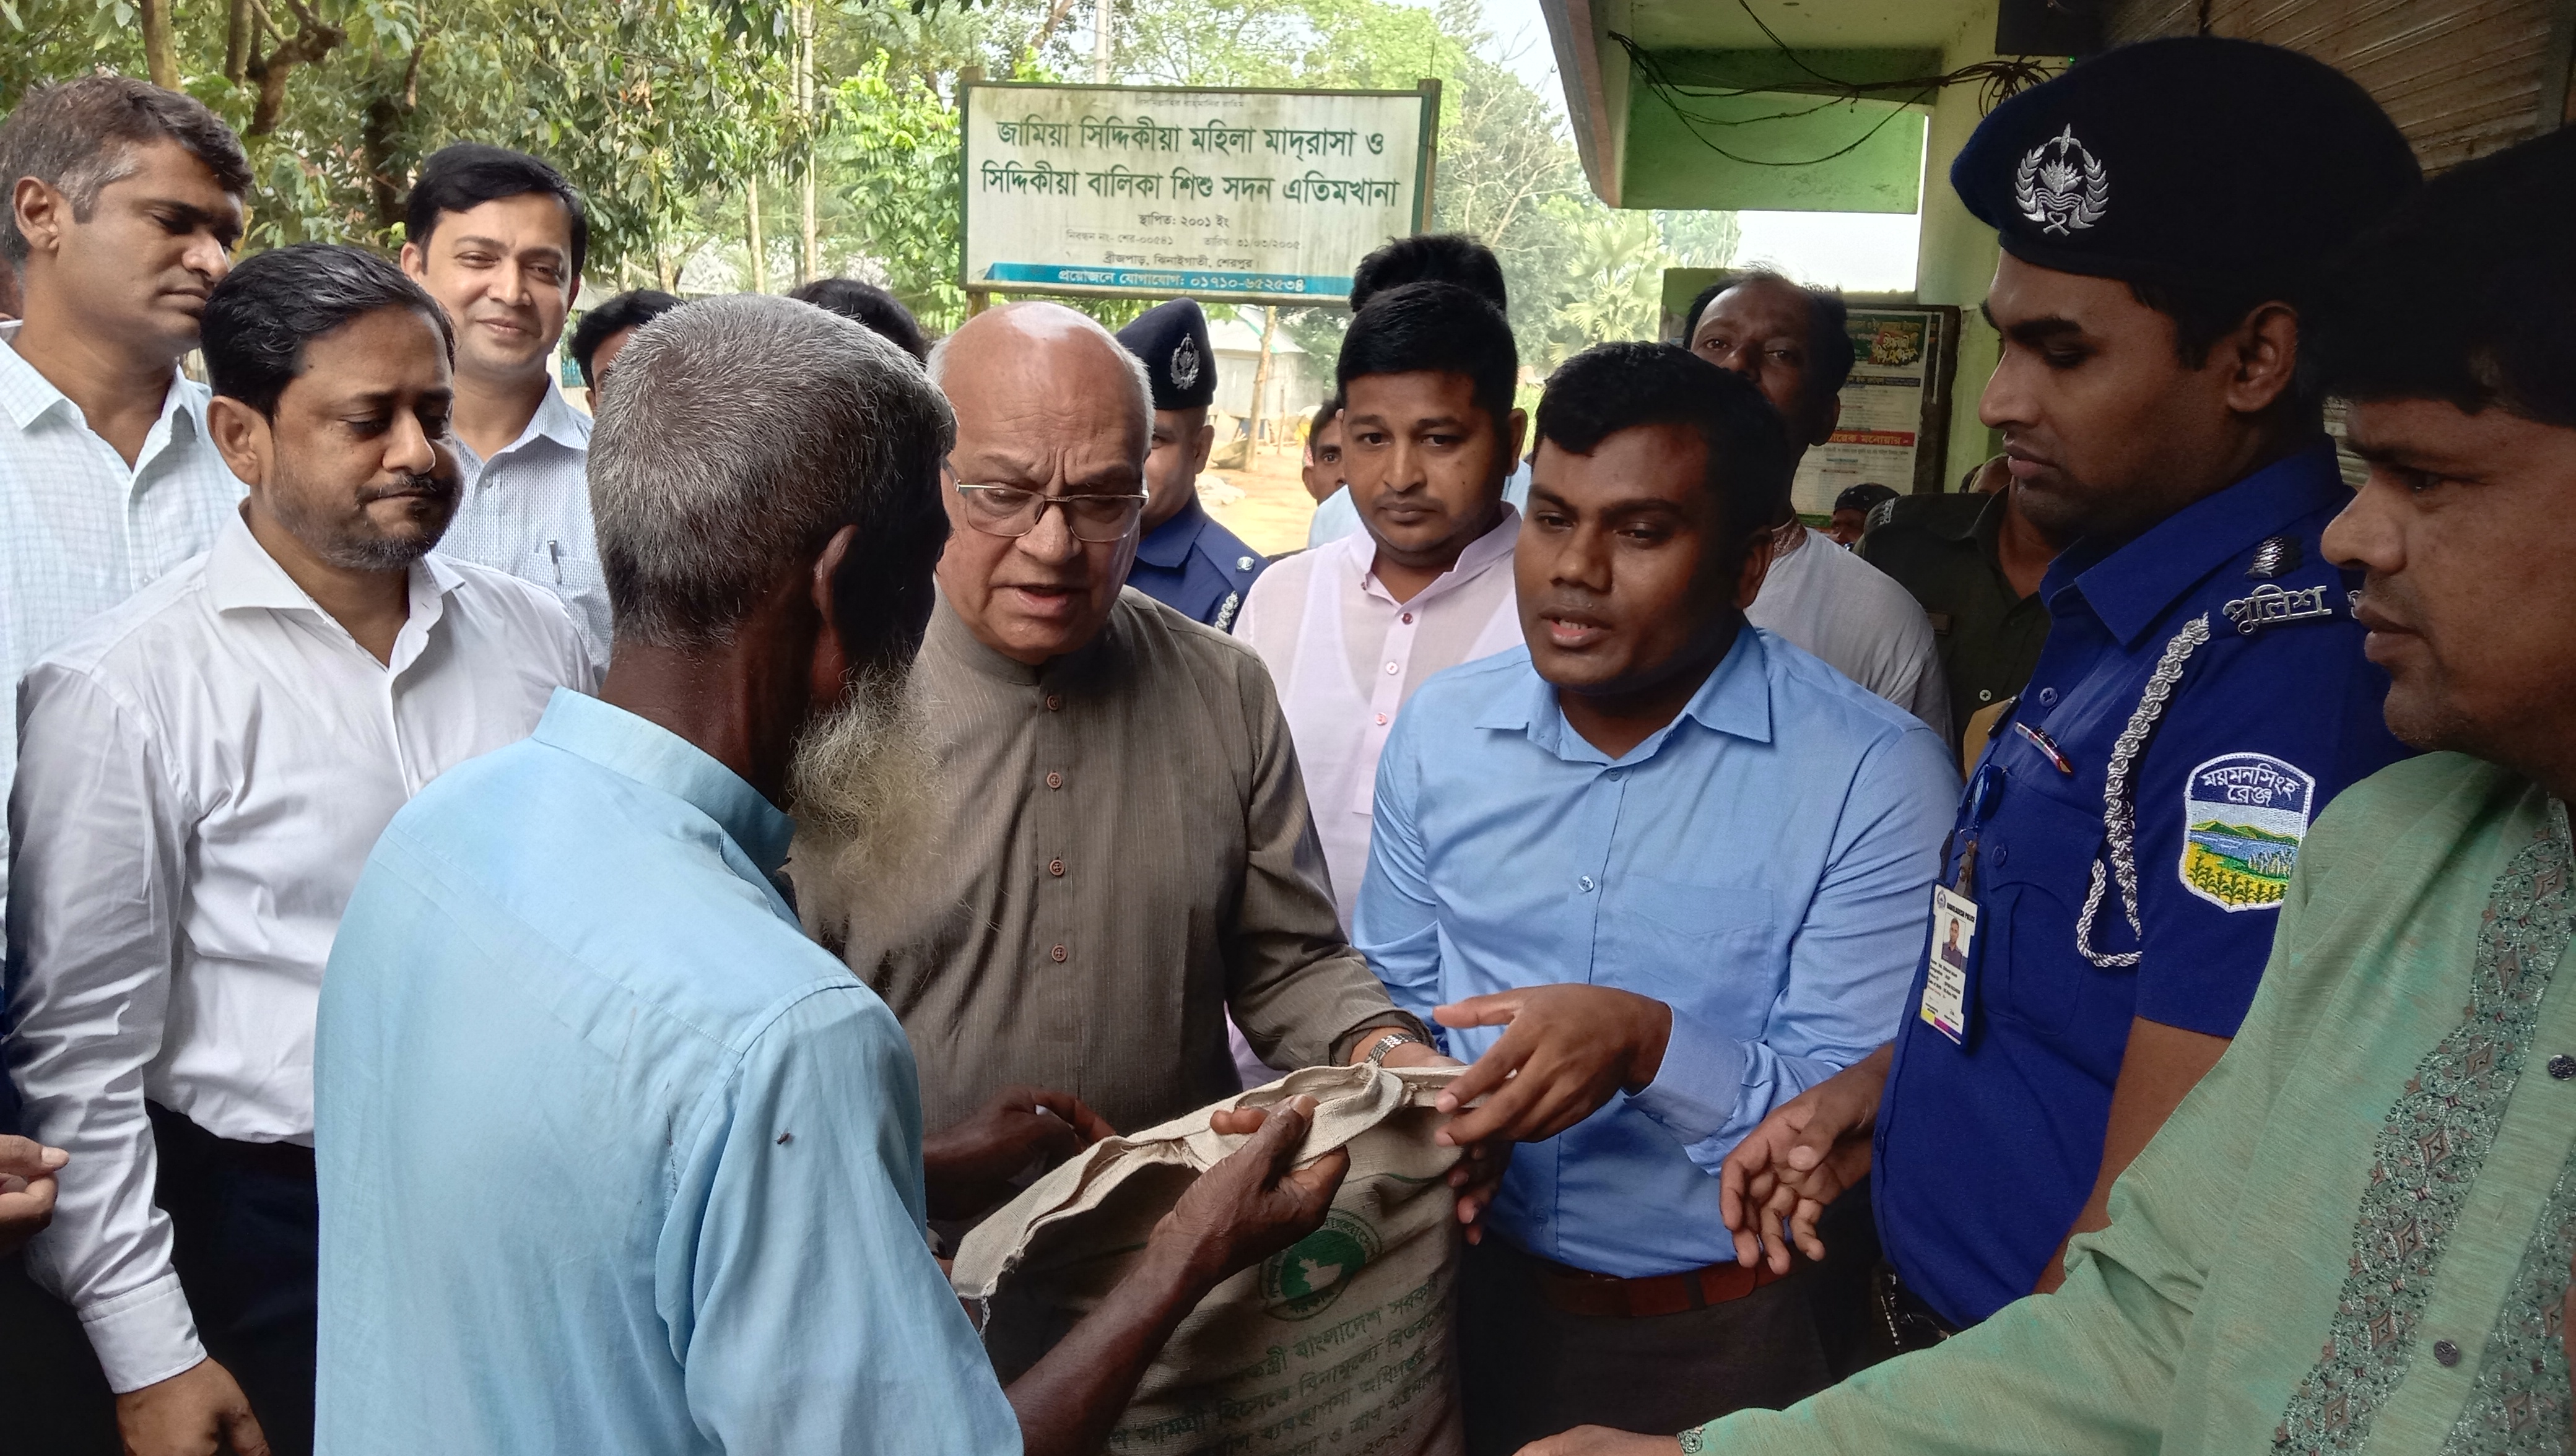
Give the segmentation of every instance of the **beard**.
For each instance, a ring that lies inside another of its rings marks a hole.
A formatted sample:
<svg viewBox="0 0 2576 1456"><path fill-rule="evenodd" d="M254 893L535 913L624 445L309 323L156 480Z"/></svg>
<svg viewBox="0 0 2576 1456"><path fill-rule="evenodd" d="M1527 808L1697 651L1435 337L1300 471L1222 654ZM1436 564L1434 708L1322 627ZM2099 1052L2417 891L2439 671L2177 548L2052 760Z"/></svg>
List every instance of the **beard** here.
<svg viewBox="0 0 2576 1456"><path fill-rule="evenodd" d="M271 512L285 529L324 562L344 570L405 570L435 547L453 518L461 493L454 477L431 474L407 476L389 485L369 485L356 490L353 511L333 494L304 488L299 478L282 469L268 502ZM411 502L403 518L389 527L370 516L368 507L391 497Z"/></svg>
<svg viewBox="0 0 2576 1456"><path fill-rule="evenodd" d="M853 966L907 940L926 918L924 887L944 796L928 715L909 666L861 668L843 700L801 735L790 767L788 789L796 829L788 866L805 929L828 947L851 956Z"/></svg>

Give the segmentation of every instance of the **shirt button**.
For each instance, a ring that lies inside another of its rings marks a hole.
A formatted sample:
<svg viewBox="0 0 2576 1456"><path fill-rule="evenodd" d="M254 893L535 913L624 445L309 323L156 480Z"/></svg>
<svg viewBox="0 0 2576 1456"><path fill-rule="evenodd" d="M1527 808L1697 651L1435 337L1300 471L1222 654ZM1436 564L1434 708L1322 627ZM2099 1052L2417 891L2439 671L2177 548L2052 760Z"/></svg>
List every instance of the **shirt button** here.
<svg viewBox="0 0 2576 1456"><path fill-rule="evenodd" d="M1579 889L1584 892L1590 892L1595 888L1595 882L1592 876L1587 875L1579 877L1578 882Z"/></svg>
<svg viewBox="0 0 2576 1456"><path fill-rule="evenodd" d="M1052 947L1049 953L1051 960L1057 963L1064 963L1067 958L1067 950L1065 946L1059 944Z"/></svg>
<svg viewBox="0 0 2576 1456"><path fill-rule="evenodd" d="M1989 689L1980 689L1977 694L1978 700L1980 703L1990 702L1992 698L1992 691Z"/></svg>
<svg viewBox="0 0 2576 1456"><path fill-rule="evenodd" d="M1376 725L1383 726L1387 724L1389 720L1386 714L1382 713L1378 713L1374 715L1374 721Z"/></svg>
<svg viewBox="0 0 2576 1456"><path fill-rule="evenodd" d="M1050 861L1048 869L1051 876L1060 877L1065 873L1065 863L1060 857ZM1063 958L1059 954L1058 959Z"/></svg>
<svg viewBox="0 0 2576 1456"><path fill-rule="evenodd" d="M1385 666L1385 672L1391 675L1398 673L1400 669L1397 662L1389 661Z"/></svg>
<svg viewBox="0 0 2576 1456"><path fill-rule="evenodd" d="M2546 1065L2549 1076L2555 1080L2565 1081L2576 1077L2576 1057L2565 1053L2560 1053L2550 1057Z"/></svg>
<svg viewBox="0 0 2576 1456"><path fill-rule="evenodd" d="M1060 694L1050 693L1045 696L1044 705L1047 710L1051 712L1060 710L1062 702Z"/></svg>
<svg viewBox="0 0 2576 1456"><path fill-rule="evenodd" d="M2461 1361L2461 1351L2457 1344L2450 1340L2444 1339L2435 1341L2433 1351L2436 1361L2445 1368L2454 1367Z"/></svg>
<svg viewBox="0 0 2576 1456"><path fill-rule="evenodd" d="M1615 769L1607 771L1606 777L1609 782L1620 782L1623 777L1623 771Z"/></svg>
<svg viewBox="0 0 2576 1456"><path fill-rule="evenodd" d="M1050 771L1046 776L1045 782L1047 787L1051 789L1061 789L1064 778L1060 772Z"/></svg>
<svg viewBox="0 0 2576 1456"><path fill-rule="evenodd" d="M2043 687L2038 694L2038 701L2044 706L2052 705L2057 701L2058 693L2053 687Z"/></svg>
<svg viewBox="0 0 2576 1456"><path fill-rule="evenodd" d="M1401 614L1400 619L1401 623L1409 625L1414 621L1414 617L1412 613L1408 612Z"/></svg>

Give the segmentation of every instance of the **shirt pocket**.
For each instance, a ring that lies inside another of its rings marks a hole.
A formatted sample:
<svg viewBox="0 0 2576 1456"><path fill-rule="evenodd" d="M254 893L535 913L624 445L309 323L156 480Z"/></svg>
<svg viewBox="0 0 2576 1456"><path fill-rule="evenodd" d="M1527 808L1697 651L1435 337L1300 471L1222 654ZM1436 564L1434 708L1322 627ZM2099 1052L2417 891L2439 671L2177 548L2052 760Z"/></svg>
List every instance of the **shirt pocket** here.
<svg viewBox="0 0 2576 1456"><path fill-rule="evenodd" d="M2101 815L2034 794L2001 834L1989 828L1980 852L1978 995L1994 1014L2053 1037L2067 1030L2096 971L2076 948L2076 920L2089 885L2094 861L2105 858ZM2106 863L2103 901L2096 913L2093 938L2096 946L2116 948L2133 943Z"/></svg>
<svg viewBox="0 0 2576 1456"><path fill-rule="evenodd" d="M1613 885L1602 918L1592 980L1656 999L1697 1018L1733 1030L1760 1025L1778 992L1787 956L1778 944L1772 894L1763 886L1737 883L1701 884L1630 874Z"/></svg>

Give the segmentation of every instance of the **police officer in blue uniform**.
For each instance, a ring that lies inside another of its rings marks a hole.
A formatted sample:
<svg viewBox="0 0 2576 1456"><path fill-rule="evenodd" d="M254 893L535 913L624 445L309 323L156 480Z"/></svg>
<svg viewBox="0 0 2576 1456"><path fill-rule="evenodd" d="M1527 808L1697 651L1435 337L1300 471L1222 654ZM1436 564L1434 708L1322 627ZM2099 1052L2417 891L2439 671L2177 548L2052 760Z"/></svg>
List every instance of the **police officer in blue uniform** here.
<svg viewBox="0 0 2576 1456"><path fill-rule="evenodd" d="M1208 462L1214 436L1207 417L1215 395L1215 363L1202 310L1193 299L1176 299L1151 309L1117 333L1118 340L1144 363L1151 385L1154 423L1146 476L1149 499L1128 584L1197 621L1228 631L1247 592L1266 561L1206 514L1197 498L1196 479Z"/></svg>
<svg viewBox="0 0 2576 1456"><path fill-rule="evenodd" d="M2314 816L2344 787L2407 754L2381 720L2387 678L2365 659L2348 598L2360 582L2327 561L2319 535L2349 498L2316 404L2297 384L2297 302L2322 260L2421 183L2406 141L2358 85L2312 58L2248 42L2186 37L2111 50L1997 107L1956 160L1951 181L1972 214L1999 231L2003 254L1986 308L2004 343L1980 416L2001 432L2030 517L2070 545L2040 584L2051 622L2036 668L1967 784L1934 897L1926 960L1893 1045L1777 1112L1731 1160L1730 1181L1756 1192L1802 1142L1825 1161L1803 1184L1813 1206L1867 1170L1883 1252L1879 1314L1911 1343L1938 1338L2054 1281L2071 1230L2100 1226L2107 1186L2233 1037L2260 980L2285 882Z"/></svg>

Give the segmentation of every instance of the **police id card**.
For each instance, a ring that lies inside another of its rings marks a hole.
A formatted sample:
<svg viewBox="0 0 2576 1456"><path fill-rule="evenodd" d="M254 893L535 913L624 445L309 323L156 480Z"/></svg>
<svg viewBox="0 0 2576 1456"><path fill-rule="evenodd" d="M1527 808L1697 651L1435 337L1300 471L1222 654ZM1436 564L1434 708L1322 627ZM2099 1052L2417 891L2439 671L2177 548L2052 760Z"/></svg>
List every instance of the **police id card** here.
<svg viewBox="0 0 2576 1456"><path fill-rule="evenodd" d="M1919 1018L1956 1044L1963 1044L1967 1025L1968 975L1978 916L1977 903L1945 886L1936 885L1933 890L1932 936L1926 981L1919 1009Z"/></svg>

